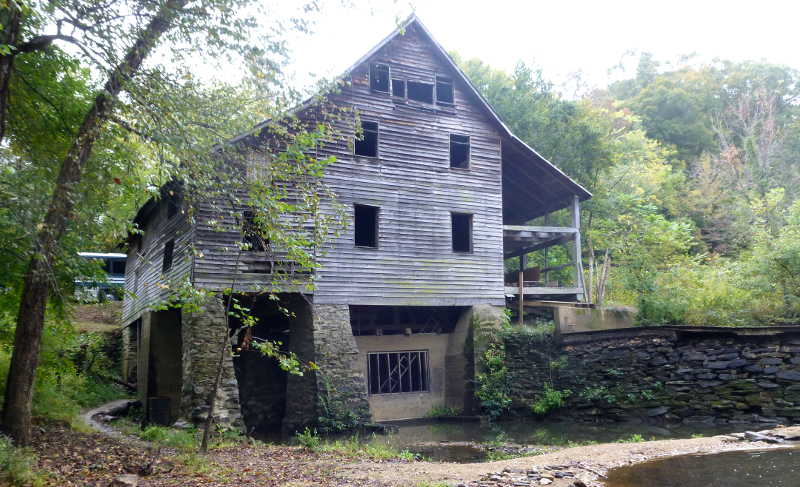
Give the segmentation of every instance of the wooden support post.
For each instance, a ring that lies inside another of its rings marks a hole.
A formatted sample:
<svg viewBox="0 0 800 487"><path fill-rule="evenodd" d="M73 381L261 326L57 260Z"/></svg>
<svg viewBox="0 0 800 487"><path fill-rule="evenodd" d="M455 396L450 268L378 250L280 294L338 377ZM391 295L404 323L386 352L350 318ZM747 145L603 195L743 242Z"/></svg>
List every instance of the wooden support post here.
<svg viewBox="0 0 800 487"><path fill-rule="evenodd" d="M580 220L579 197L574 195L572 203L572 226L578 230L578 231L575 235L572 245L573 260L576 264L573 268L573 287L582 287L584 292L578 295L578 300L582 302L586 294L585 285L585 281L583 277L583 271L581 259L581 241L579 229L580 229Z"/></svg>
<svg viewBox="0 0 800 487"><path fill-rule="evenodd" d="M523 294L524 290L524 270L526 266L526 255L521 255L519 258L519 300L518 323L519 325L523 325L523 316L524 304L523 306L524 296Z"/></svg>
<svg viewBox="0 0 800 487"><path fill-rule="evenodd" d="M544 257L545 279L545 285L548 286L550 281L549 276L549 271L547 270L549 267L549 247L545 249ZM544 225L549 227L549 213L544 218Z"/></svg>

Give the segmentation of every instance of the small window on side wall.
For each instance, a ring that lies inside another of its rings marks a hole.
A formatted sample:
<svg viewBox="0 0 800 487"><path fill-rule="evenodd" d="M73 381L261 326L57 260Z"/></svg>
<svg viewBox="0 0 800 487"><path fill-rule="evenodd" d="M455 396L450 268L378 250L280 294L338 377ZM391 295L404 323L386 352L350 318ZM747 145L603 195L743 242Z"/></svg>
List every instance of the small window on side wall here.
<svg viewBox="0 0 800 487"><path fill-rule="evenodd" d="M451 134L450 137L450 167L453 168L468 169L470 161L470 137L466 136Z"/></svg>
<svg viewBox="0 0 800 487"><path fill-rule="evenodd" d="M454 87L452 79L436 76L436 104L453 105L454 103Z"/></svg>
<svg viewBox="0 0 800 487"><path fill-rule="evenodd" d="M433 104L434 100L434 85L427 83L408 81L407 84L407 95L408 99L424 103Z"/></svg>
<svg viewBox="0 0 800 487"><path fill-rule="evenodd" d="M378 157L378 123L374 122L366 122L362 121L361 123L362 135L360 139L356 139L355 144L355 155L369 157Z"/></svg>
<svg viewBox="0 0 800 487"><path fill-rule="evenodd" d="M355 246L360 247L377 248L378 244L378 218L379 208L370 206L360 205L354 205L354 226Z"/></svg>
<svg viewBox="0 0 800 487"><path fill-rule="evenodd" d="M452 233L452 252L472 252L473 248L472 241L472 214L451 213Z"/></svg>
<svg viewBox="0 0 800 487"><path fill-rule="evenodd" d="M390 71L389 66L382 64L370 64L370 89L383 92L389 92L390 80Z"/></svg>
<svg viewBox="0 0 800 487"><path fill-rule="evenodd" d="M175 240L171 239L165 243L164 248L162 272L166 272L172 268Z"/></svg>

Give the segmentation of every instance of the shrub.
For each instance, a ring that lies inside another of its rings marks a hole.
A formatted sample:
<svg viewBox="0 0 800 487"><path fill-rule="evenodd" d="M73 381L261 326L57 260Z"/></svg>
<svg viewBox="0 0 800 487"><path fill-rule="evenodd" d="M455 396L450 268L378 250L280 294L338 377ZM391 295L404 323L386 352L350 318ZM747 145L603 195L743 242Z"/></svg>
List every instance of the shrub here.
<svg viewBox="0 0 800 487"><path fill-rule="evenodd" d="M431 410L427 414L427 416L433 418L453 416L458 416L460 413L460 409L454 406L448 407L443 407L433 406Z"/></svg>
<svg viewBox="0 0 800 487"><path fill-rule="evenodd" d="M36 458L29 448L20 448L14 447L11 440L5 436L0 436L0 470L4 479L11 485L32 485L36 487L40 486L44 484L44 475L35 469Z"/></svg>
<svg viewBox="0 0 800 487"><path fill-rule="evenodd" d="M505 347L500 339L496 339L489 344L490 345L480 361L485 371L476 375L476 389L475 394L481 401L481 407L491 421L497 419L503 411L509 407L512 401L510 395L512 382L515 377L514 373L510 372L505 365Z"/></svg>
<svg viewBox="0 0 800 487"><path fill-rule="evenodd" d="M571 391L567 390L559 391L554 389L549 383L544 383L544 393L538 396L535 402L530 406L533 412L539 415L544 415L551 411L558 409L563 406L565 398L571 395Z"/></svg>

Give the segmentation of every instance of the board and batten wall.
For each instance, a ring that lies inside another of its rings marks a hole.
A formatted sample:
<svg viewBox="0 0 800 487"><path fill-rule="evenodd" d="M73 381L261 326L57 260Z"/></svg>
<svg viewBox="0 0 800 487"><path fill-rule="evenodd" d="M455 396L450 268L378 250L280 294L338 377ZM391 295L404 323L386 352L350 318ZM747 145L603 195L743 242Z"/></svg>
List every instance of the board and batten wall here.
<svg viewBox="0 0 800 487"><path fill-rule="evenodd" d="M320 262L314 299L315 303L405 305L460 305L485 304L504 305L503 282L501 155L501 136L485 110L422 36L411 26L404 35L398 35L352 72L348 80L352 84L331 100L337 105L357 108L362 121L379 123L378 158L355 157L345 141L331 142L319 150L318 157L335 156L338 160L325 171L324 181L333 190L351 218L347 231L333 242ZM437 75L455 79L455 105L446 107L400 100L390 94L369 90L369 63L388 64L393 79L434 83ZM378 248L359 248L354 245L353 216L355 204L379 207ZM452 252L451 213L473 214L473 251L469 253ZM449 156L450 134L470 135L471 151L469 169L450 168ZM346 122L337 127L345 133L354 131Z"/></svg>
<svg viewBox="0 0 800 487"><path fill-rule="evenodd" d="M146 205L150 210L143 216L140 228L143 233L134 237L127 252L125 286L126 291L136 296L126 295L123 303L122 322L126 326L140 317L145 312L150 310L155 301L169 298L175 286L191 273L193 257L191 250L194 237L194 229L186 215L179 210L174 216L168 219L168 203L165 197L157 201L150 201ZM172 267L162 273L165 245L171 238L175 240ZM166 285L170 288L161 287Z"/></svg>

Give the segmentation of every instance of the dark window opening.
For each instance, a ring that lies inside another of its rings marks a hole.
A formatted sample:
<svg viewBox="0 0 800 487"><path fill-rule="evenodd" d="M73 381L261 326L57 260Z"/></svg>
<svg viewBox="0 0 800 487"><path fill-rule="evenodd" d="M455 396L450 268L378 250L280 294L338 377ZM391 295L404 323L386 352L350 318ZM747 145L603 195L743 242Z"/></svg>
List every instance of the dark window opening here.
<svg viewBox="0 0 800 487"><path fill-rule="evenodd" d="M369 394L392 394L416 392L429 392L428 351L405 351L401 352L368 353L368 372Z"/></svg>
<svg viewBox="0 0 800 487"><path fill-rule="evenodd" d="M354 224L355 246L360 247L365 247L376 248L378 245L378 208L369 206L355 205L354 210Z"/></svg>
<svg viewBox="0 0 800 487"><path fill-rule="evenodd" d="M381 64L372 64L370 67L370 87L372 90L384 92L389 92L390 74L389 66Z"/></svg>
<svg viewBox="0 0 800 487"><path fill-rule="evenodd" d="M436 77L436 100L437 104L454 104L454 89L453 80L446 78Z"/></svg>
<svg viewBox="0 0 800 487"><path fill-rule="evenodd" d="M451 214L452 222L452 248L453 252L472 252L472 215L468 214L458 214L454 213Z"/></svg>
<svg viewBox="0 0 800 487"><path fill-rule="evenodd" d="M378 157L378 123L374 122L365 122L361 121L362 137L355 140L355 155L369 157Z"/></svg>
<svg viewBox="0 0 800 487"><path fill-rule="evenodd" d="M434 85L427 83L408 81L407 84L407 96L409 100L412 100L431 104L433 103Z"/></svg>
<svg viewBox="0 0 800 487"><path fill-rule="evenodd" d="M394 97L405 98L406 94L405 93L406 84L405 81L393 79L392 82L392 93Z"/></svg>
<svg viewBox="0 0 800 487"><path fill-rule="evenodd" d="M395 335L452 333L455 329L459 319L467 308L455 306L391 306L369 305L350 305L350 322L353 336Z"/></svg>
<svg viewBox="0 0 800 487"><path fill-rule="evenodd" d="M262 252L266 250L270 240L264 238L264 233L261 228L260 221L257 217L256 213L252 211L245 211L243 215L242 238L242 242L249 245L246 251L258 251Z"/></svg>
<svg viewBox="0 0 800 487"><path fill-rule="evenodd" d="M470 153L470 137L450 134L450 168L457 168L468 169L469 167Z"/></svg>
<svg viewBox="0 0 800 487"><path fill-rule="evenodd" d="M166 272L167 270L171 269L173 261L174 246L175 242L173 238L165 243L164 250L162 272Z"/></svg>

